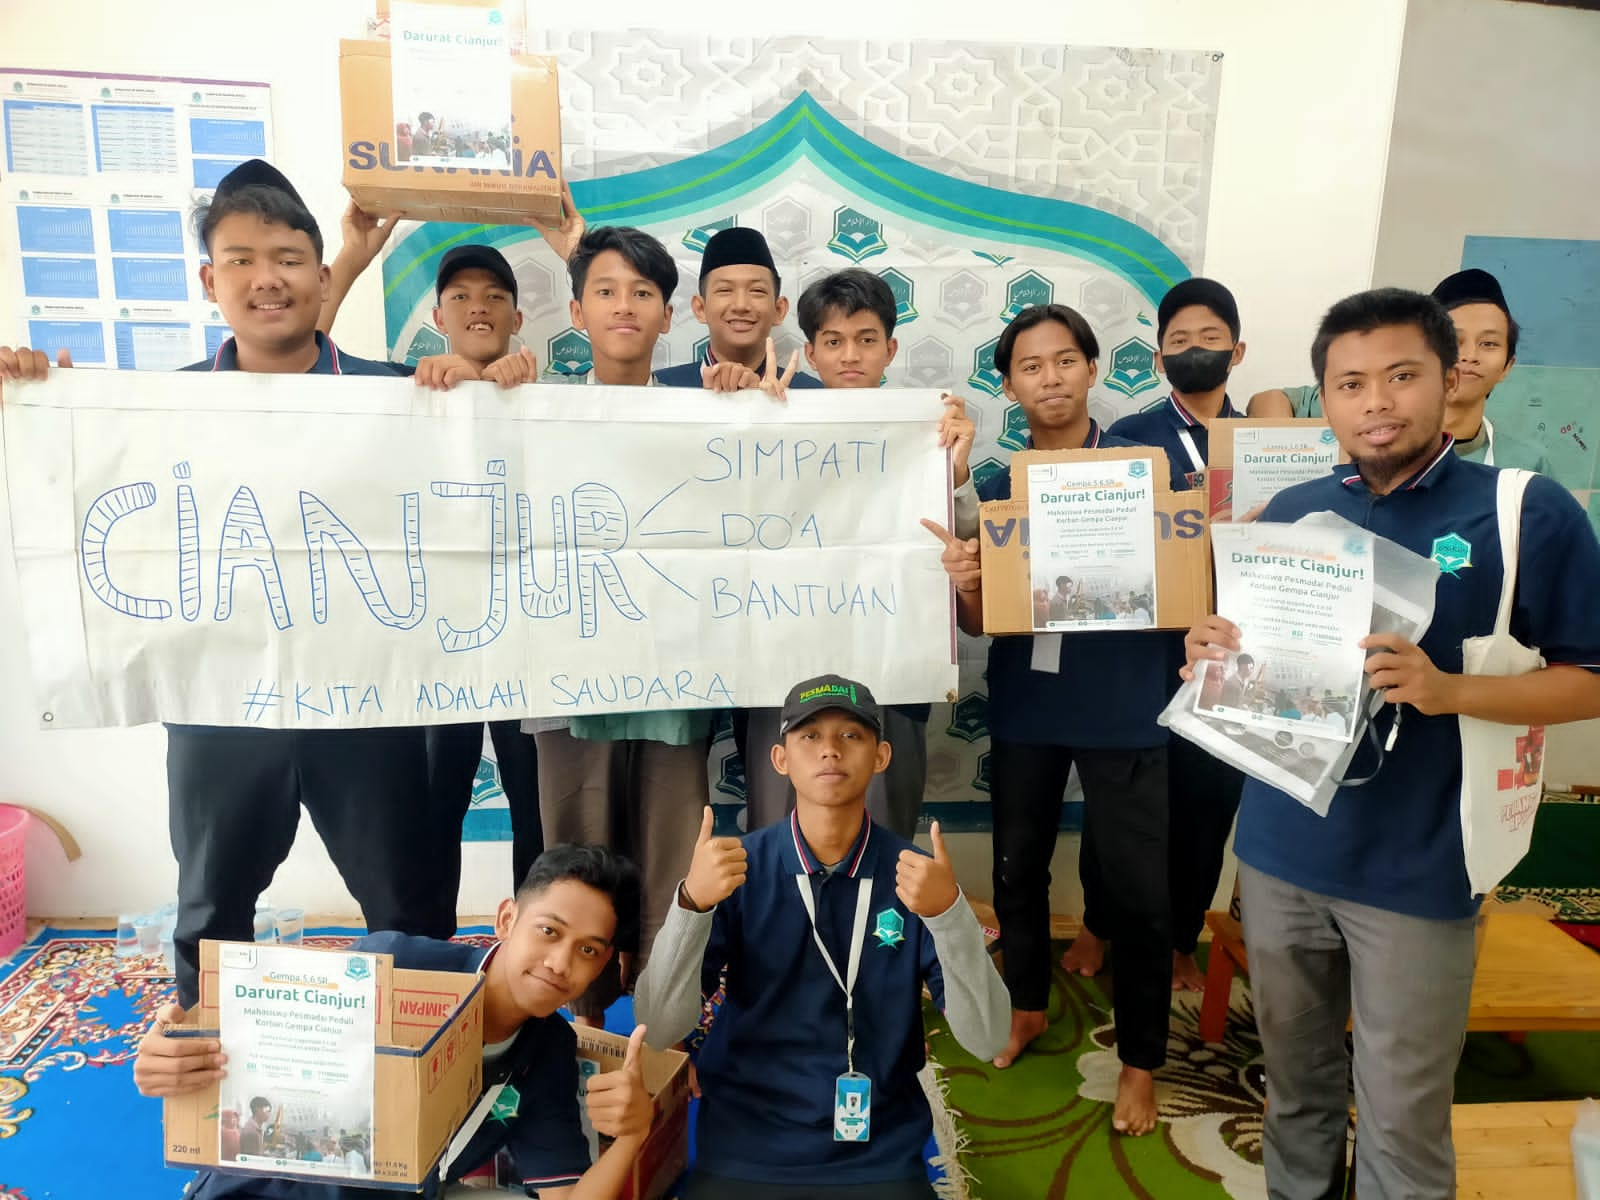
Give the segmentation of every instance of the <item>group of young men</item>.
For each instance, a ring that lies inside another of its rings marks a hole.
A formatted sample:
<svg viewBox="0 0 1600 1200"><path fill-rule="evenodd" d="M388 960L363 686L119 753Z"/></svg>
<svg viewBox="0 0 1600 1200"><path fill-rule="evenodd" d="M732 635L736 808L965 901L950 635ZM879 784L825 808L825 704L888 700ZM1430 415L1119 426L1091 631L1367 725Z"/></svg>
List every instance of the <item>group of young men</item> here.
<svg viewBox="0 0 1600 1200"><path fill-rule="evenodd" d="M1494 468L1524 453L1483 418L1484 399L1514 360L1517 327L1492 276L1467 270L1427 295L1390 289L1350 296L1327 312L1313 342L1316 399L1350 464L1274 498L1262 520L1331 510L1424 555L1447 533L1472 542L1472 568L1441 577L1435 620L1419 647L1385 635L1367 639L1369 677L1389 701L1376 721L1382 764L1356 762L1326 819L1161 729L1155 718L1197 663L1237 649L1237 629L1220 613L1188 631L994 637L989 646L993 882L1003 974L996 971L934 825L932 856L911 846L926 776L926 705L880 709L866 684L831 676L797 685L782 708L735 714L751 802L747 838L713 837L705 770L712 712L630 714L491 726L515 821L516 896L502 904L490 953L452 945L460 829L483 727L320 732L168 727L172 842L179 865L178 1002L163 1024L195 1001L198 940L249 937L252 904L284 857L304 803L375 933L366 943L408 966L481 971L486 978L485 1079L516 1082L523 1108L451 1162L454 1181L505 1148L540 1195L613 1196L650 1120L635 1062L588 1096L592 1124L616 1141L592 1166L579 1130L571 1035L556 1009L593 1021L630 984L651 1045L672 1045L697 1026L707 996L722 1000L702 1046L694 1200L926 1196L927 1104L918 1091L924 985L968 1051L1008 1067L1048 1025L1050 859L1071 768L1084 787L1084 927L1063 965L1093 975L1111 957L1120 1077L1112 1122L1127 1135L1155 1128L1172 989L1202 986L1193 953L1234 819L1255 1005L1266 1056L1268 1191L1295 1200L1342 1195L1347 1117L1345 1027L1353 1011L1363 1197L1452 1195L1449 1101L1472 973L1472 913L1457 812L1461 778L1457 713L1521 725L1600 716L1600 635L1582 607L1600 580L1600 546L1574 499L1547 478L1527 489L1512 632L1551 664L1530 677L1463 676L1461 640L1491 629L1501 576ZM691 308L711 333L706 361L652 371L655 340L669 328L679 271L662 243L635 228L587 228L569 197L563 221L540 229L572 276L571 320L592 345L591 384L739 389L878 386L896 352L894 296L869 271L843 270L808 286L797 305L811 377L775 363L770 333L789 310L770 250L754 230L721 230L706 247ZM1024 309L1001 332L994 363L1038 450L1148 445L1165 451L1174 490L1204 486L1210 422L1235 415L1227 380L1246 352L1235 298L1220 283L1196 277L1174 286L1157 308L1158 367L1173 388L1166 400L1103 431L1088 413L1101 349L1085 318L1061 304ZM320 231L286 179L262 162L225 179L199 225L211 259L201 275L234 334L202 369L361 375L402 370L342 354L326 335L341 296L393 228L348 211L341 255L324 268ZM515 273L492 246L462 245L440 260L435 317L450 351L415 365L418 385L445 388L475 378L511 386L537 378L531 354L510 349L520 323ZM967 464L974 428L953 397L938 430L952 450L955 529L937 527L962 629L983 632L976 502L1009 495L1007 472L975 488ZM210 1085L225 1068L217 1043L166 1037L159 1022L142 1044L135 1077L157 1096ZM312 1186L208 1174L197 1195L311 1196ZM0 379L44 373L43 352L0 349ZM1251 411L1294 399L1264 392ZM1396 951L1415 969L1387 969Z"/></svg>

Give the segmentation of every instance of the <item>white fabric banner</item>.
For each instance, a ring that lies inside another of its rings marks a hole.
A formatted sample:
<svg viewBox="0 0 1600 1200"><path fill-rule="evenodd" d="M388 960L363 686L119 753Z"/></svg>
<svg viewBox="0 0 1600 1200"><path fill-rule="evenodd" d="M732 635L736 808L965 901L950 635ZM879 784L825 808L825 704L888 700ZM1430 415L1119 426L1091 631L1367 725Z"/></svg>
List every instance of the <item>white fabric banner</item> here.
<svg viewBox="0 0 1600 1200"><path fill-rule="evenodd" d="M14 552L41 722L56 728L125 725L154 721L289 728L396 725L687 708L779 705L793 682L829 671L863 680L883 703L945 700L956 685L951 600L938 544L918 518L951 522L947 453L937 445L938 391L794 392L785 406L759 396L627 388L465 385L449 393L428 393L401 379L53 371L46 382L7 386L2 413Z"/></svg>

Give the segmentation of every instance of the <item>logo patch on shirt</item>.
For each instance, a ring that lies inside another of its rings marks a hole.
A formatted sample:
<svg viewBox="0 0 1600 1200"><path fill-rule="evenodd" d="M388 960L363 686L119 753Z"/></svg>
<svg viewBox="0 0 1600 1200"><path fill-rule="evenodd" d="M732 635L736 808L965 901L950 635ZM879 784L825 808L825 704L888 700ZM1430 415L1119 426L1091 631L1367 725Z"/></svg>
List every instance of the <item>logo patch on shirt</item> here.
<svg viewBox="0 0 1600 1200"><path fill-rule="evenodd" d="M1471 568L1471 544L1457 534L1451 533L1433 540L1430 556L1443 572L1456 577L1461 569Z"/></svg>
<svg viewBox="0 0 1600 1200"><path fill-rule="evenodd" d="M493 1120L504 1123L516 1118L519 1112L520 1094L514 1086L506 1083L492 1104L490 1115Z"/></svg>
<svg viewBox="0 0 1600 1200"><path fill-rule="evenodd" d="M876 916L874 934L881 948L895 948L904 942L903 925L903 917L891 907L882 911Z"/></svg>

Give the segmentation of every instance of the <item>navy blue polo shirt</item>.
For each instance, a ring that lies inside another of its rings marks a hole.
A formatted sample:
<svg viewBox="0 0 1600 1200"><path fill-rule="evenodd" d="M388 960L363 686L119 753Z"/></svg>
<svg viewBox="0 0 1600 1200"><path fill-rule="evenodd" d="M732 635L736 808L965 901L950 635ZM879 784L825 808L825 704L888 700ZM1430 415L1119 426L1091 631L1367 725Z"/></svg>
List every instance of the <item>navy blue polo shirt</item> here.
<svg viewBox="0 0 1600 1200"><path fill-rule="evenodd" d="M315 334L320 356L306 374L399 377L403 372L392 364L363 359L343 352L325 335L319 331ZM236 340L230 336L220 344L212 359L199 361L179 369L186 371L239 371Z"/></svg>
<svg viewBox="0 0 1600 1200"><path fill-rule="evenodd" d="M916 847L866 818L850 852L831 874L820 864L800 834L797 815L743 838L748 858L747 881L715 910L702 971L702 993L712 995L726 966L725 998L696 1060L703 1092L696 1124L697 1166L708 1174L735 1179L799 1185L814 1181L857 1185L927 1177L922 1151L931 1132L931 1112L916 1076L926 1061L921 994L926 983L936 1006L943 1007L943 979L932 935L896 896L896 864L901 851ZM872 1080L870 1140L865 1144L833 1141L835 1082L846 1069L846 998L819 953L795 877L814 891L818 930L843 979L846 975L858 890L871 888L869 916L855 989L855 1068Z"/></svg>
<svg viewBox="0 0 1600 1200"><path fill-rule="evenodd" d="M1169 638L1157 632L1120 630L1063 634L1060 672L1052 673L1032 669L1033 637L1029 635L1001 635L991 638L987 675L989 699L988 725L991 736L1010 742L1089 749L1140 749L1166 745L1169 735L1156 721L1172 689L1173 664ZM999 472L978 486L980 501L1003 500L1011 498L1010 469ZM1093 421L1084 448L1134 447L1142 444L1104 432Z"/></svg>
<svg viewBox="0 0 1600 1200"><path fill-rule="evenodd" d="M1338 789L1325 819L1256 778L1246 780L1238 821L1235 853L1252 867L1311 891L1418 917L1456 920L1476 910L1466 874L1459 812L1461 748L1456 715L1427 716L1407 707L1395 743L1370 783ZM1470 565L1439 576L1434 619L1419 646L1442 672L1461 673L1463 639L1492 633L1502 584L1503 562L1496 515L1497 470L1460 459L1447 435L1438 454L1409 480L1384 497L1370 493L1353 466L1338 466L1328 477L1288 488L1270 500L1262 520L1291 522L1312 512L1331 511L1424 556L1433 557L1436 540L1453 536L1469 543ZM1600 670L1600 625L1592 609L1600 588L1600 544L1572 495L1542 475L1531 480L1524 497L1516 597L1509 631L1521 642L1540 648L1547 662ZM1364 741L1346 775L1358 779L1375 769L1375 751ZM1386 705L1374 722L1379 741L1388 736L1395 710Z"/></svg>
<svg viewBox="0 0 1600 1200"><path fill-rule="evenodd" d="M665 386L703 388L702 367L715 364L717 360L708 350L703 360L692 361L663 368L655 372L656 383ZM798 370L788 386L799 389L820 388L824 385L819 379ZM765 371L765 360L755 368L758 375Z"/></svg>
<svg viewBox="0 0 1600 1200"><path fill-rule="evenodd" d="M1111 436L1127 439L1135 444L1159 447L1167 453L1173 491L1181 491L1204 486L1206 466L1209 461L1209 429L1185 407L1174 393L1164 401L1146 410L1121 418L1108 430ZM1226 395L1218 418L1237 418L1241 416ZM1193 446L1198 462L1191 455L1184 436Z"/></svg>
<svg viewBox="0 0 1600 1200"><path fill-rule="evenodd" d="M486 1164L501 1148L508 1150L525 1186L551 1188L575 1185L591 1164L589 1145L581 1124L576 1037L569 1023L557 1014L525 1021L508 1050L484 1069L484 1088L504 1083L497 1109L509 1099L514 1111L504 1120L491 1117L483 1122L464 1150L449 1166L450 1183ZM198 1175L186 1194L189 1200L213 1200L224 1197L258 1200L371 1200L386 1193L365 1187L207 1171ZM351 949L392 955L396 968L481 974L495 950L384 931L358 939ZM425 1197L437 1195L436 1183L422 1190Z"/></svg>

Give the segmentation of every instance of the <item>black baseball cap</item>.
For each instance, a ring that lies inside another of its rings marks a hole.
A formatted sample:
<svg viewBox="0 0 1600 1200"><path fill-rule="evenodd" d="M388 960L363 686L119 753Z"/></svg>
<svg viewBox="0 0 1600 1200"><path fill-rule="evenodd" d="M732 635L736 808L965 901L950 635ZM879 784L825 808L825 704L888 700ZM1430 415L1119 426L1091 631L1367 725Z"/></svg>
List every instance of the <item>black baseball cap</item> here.
<svg viewBox="0 0 1600 1200"><path fill-rule="evenodd" d="M849 714L868 726L881 738L882 734L882 720L877 703L866 685L835 675L823 675L798 684L790 691L782 708L778 733L779 739L825 711L841 711Z"/></svg>
<svg viewBox="0 0 1600 1200"><path fill-rule="evenodd" d="M441 259L436 277L436 300L441 297L444 289L456 274L466 269L481 269L490 273L510 291L514 304L518 297L518 288L515 276L507 260L494 246L478 243L472 243L451 248Z"/></svg>

